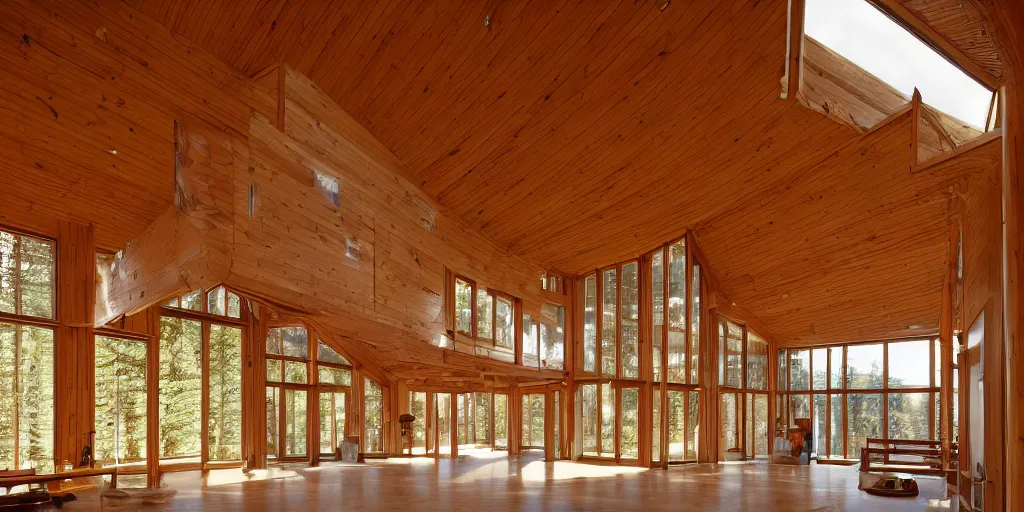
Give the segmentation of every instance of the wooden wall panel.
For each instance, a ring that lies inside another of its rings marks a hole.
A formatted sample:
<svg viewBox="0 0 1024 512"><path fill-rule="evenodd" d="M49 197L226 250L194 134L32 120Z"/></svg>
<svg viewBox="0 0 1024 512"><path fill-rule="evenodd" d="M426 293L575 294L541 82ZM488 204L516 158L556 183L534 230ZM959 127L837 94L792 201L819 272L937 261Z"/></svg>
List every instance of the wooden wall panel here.
<svg viewBox="0 0 1024 512"><path fill-rule="evenodd" d="M246 133L252 109L269 114L275 110L263 88L215 57L172 33L169 29L125 5L115 1L86 2L51 0L20 2L4 0L0 22L0 61L5 73L0 85L0 105L6 113L0 128L0 200L15 207L0 210L0 221L56 236L56 220L65 219L95 226L97 247L115 251L159 217L172 204L174 120L188 112L220 128Z"/></svg>

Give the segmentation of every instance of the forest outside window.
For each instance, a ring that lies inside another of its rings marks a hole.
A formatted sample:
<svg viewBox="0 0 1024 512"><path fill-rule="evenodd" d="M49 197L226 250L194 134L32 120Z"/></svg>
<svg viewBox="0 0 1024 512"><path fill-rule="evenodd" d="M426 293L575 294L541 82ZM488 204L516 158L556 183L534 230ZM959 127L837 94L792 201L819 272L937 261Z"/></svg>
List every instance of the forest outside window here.
<svg viewBox="0 0 1024 512"><path fill-rule="evenodd" d="M564 368L564 350L565 328L564 307L553 304L547 303L541 307L541 319L539 327L541 357L541 368L560 370Z"/></svg>
<svg viewBox="0 0 1024 512"><path fill-rule="evenodd" d="M29 317L53 318L55 309L54 279L55 273L54 259L55 243L52 241L0 230L0 312Z"/></svg>
<svg viewBox="0 0 1024 512"><path fill-rule="evenodd" d="M372 453L384 452L385 448L383 432L383 392L380 386L374 381L368 378L364 378L364 443L363 448L365 452Z"/></svg>
<svg viewBox="0 0 1024 512"><path fill-rule="evenodd" d="M219 461L237 461L241 459L241 382L242 360L241 355L243 332L242 326L222 323L214 318L195 319L176 316L174 310L166 309L160 319L159 422L161 464Z"/></svg>
<svg viewBox="0 0 1024 512"><path fill-rule="evenodd" d="M523 313L522 336L522 365L529 367L539 367L540 361L539 357L540 353L539 336L539 326L531 314Z"/></svg>
<svg viewBox="0 0 1024 512"><path fill-rule="evenodd" d="M938 340L923 338L870 343L857 343L804 349L798 348L779 351L780 371L784 360L790 371L780 374L779 423L792 426L800 418L810 419L815 432L815 455L819 458L857 459L868 438L908 440L936 440L941 429L940 417L952 412L939 410L941 362L935 355L940 352Z"/></svg>
<svg viewBox="0 0 1024 512"><path fill-rule="evenodd" d="M267 373L266 379L267 453L269 459L293 459L304 458L308 455L307 442L307 416L309 384L310 343L307 330L300 326L284 326L268 329L265 352Z"/></svg>
<svg viewBox="0 0 1024 512"><path fill-rule="evenodd" d="M5 390L0 395L0 467L15 469L35 469L40 473L52 473L54 469L54 330L46 328L0 322L0 389Z"/></svg>
<svg viewBox="0 0 1024 512"><path fill-rule="evenodd" d="M95 336L95 428L94 459L99 466L120 466L132 464L144 464L146 460L148 406L147 399L147 371L148 345L146 341L103 336Z"/></svg>
<svg viewBox="0 0 1024 512"><path fill-rule="evenodd" d="M655 382L666 381L673 384L697 385L699 381L698 361L700 333L700 287L701 280L700 267L694 262L688 263L687 239L683 238L648 254L645 260L651 272L649 280L651 295L652 368Z"/></svg>
<svg viewBox="0 0 1024 512"><path fill-rule="evenodd" d="M219 286L204 292L201 288L171 299L162 305L166 307L206 313L240 320L242 309L242 298L238 295L223 286Z"/></svg>

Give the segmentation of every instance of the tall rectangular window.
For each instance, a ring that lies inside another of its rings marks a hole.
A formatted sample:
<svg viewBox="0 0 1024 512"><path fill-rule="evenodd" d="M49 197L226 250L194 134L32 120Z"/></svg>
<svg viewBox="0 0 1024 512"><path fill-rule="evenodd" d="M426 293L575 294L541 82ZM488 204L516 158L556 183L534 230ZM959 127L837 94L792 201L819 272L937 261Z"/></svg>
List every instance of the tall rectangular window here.
<svg viewBox="0 0 1024 512"><path fill-rule="evenodd" d="M621 376L625 378L639 378L639 288L638 263L632 262L622 265L621 284L621 307L619 320L620 324L621 354Z"/></svg>
<svg viewBox="0 0 1024 512"><path fill-rule="evenodd" d="M689 376L687 370L687 305L686 240L683 239L669 246L668 329L668 351L667 380L671 383L687 383Z"/></svg>
<svg viewBox="0 0 1024 512"><path fill-rule="evenodd" d="M209 364L208 392L209 416L207 424L208 460L221 461L241 459L242 386L241 382L242 362L241 350L242 346L242 332L240 328L220 325L215 323L210 325L210 334L208 350Z"/></svg>
<svg viewBox="0 0 1024 512"><path fill-rule="evenodd" d="M757 390L768 390L768 347L767 343L763 338L748 330L747 341L747 388Z"/></svg>
<svg viewBox="0 0 1024 512"><path fill-rule="evenodd" d="M621 388L621 394L620 411L621 419L619 455L621 459L634 459L638 458L639 452L639 388Z"/></svg>
<svg viewBox="0 0 1024 512"><path fill-rule="evenodd" d="M4 231L0 231L0 312L35 317L54 318L54 274L55 246L54 242Z"/></svg>
<svg viewBox="0 0 1024 512"><path fill-rule="evenodd" d="M663 249L653 253L651 259L652 326L652 350L653 378L654 382L662 382L662 359L664 339L665 307L664 256Z"/></svg>
<svg viewBox="0 0 1024 512"><path fill-rule="evenodd" d="M364 428L366 437L364 448L365 452L384 452L383 422L383 395L381 387L372 380L364 378Z"/></svg>
<svg viewBox="0 0 1024 512"><path fill-rule="evenodd" d="M494 296L483 289L477 289L477 339L493 340L493 319L492 314L494 305Z"/></svg>
<svg viewBox="0 0 1024 512"><path fill-rule="evenodd" d="M507 408L508 396L505 394L494 394L494 422L495 438L494 445L495 449L508 449L508 423Z"/></svg>
<svg viewBox="0 0 1024 512"><path fill-rule="evenodd" d="M730 321L722 319L719 325L720 373L720 384L726 387L739 388L743 387L743 367L742 363L743 349L743 327Z"/></svg>
<svg viewBox="0 0 1024 512"><path fill-rule="evenodd" d="M467 336L473 336L473 326L472 322L473 312L473 301L474 293L472 284L457 278L455 282L456 331Z"/></svg>
<svg viewBox="0 0 1024 512"><path fill-rule="evenodd" d="M597 301L597 284L595 274L585 277L584 325L583 348L583 370L587 372L596 372L597 336L597 325L596 321Z"/></svg>
<svg viewBox="0 0 1024 512"><path fill-rule="evenodd" d="M661 462L661 391L656 385L652 390L652 462Z"/></svg>
<svg viewBox="0 0 1024 512"><path fill-rule="evenodd" d="M523 314L523 344L522 348L523 354L522 361L525 366L536 367L539 365L539 352L540 354L538 328L531 314Z"/></svg>
<svg viewBox="0 0 1024 512"><path fill-rule="evenodd" d="M583 445L582 449L583 455L592 456L599 456L599 434L600 430L599 417L598 384L584 384L579 387L580 391L583 440Z"/></svg>
<svg viewBox="0 0 1024 512"><path fill-rule="evenodd" d="M175 462L200 461L201 452L202 408L203 393L202 384L202 322L177 317L161 316L160 351L159 394L160 457Z"/></svg>
<svg viewBox="0 0 1024 512"><path fill-rule="evenodd" d="M601 374L614 377L616 373L616 357L617 295L618 283L616 270L613 268L602 271L602 310L601 333Z"/></svg>
<svg viewBox="0 0 1024 512"><path fill-rule="evenodd" d="M514 348L514 339L513 308L512 301L505 297L498 297L495 304L495 346L510 349Z"/></svg>
<svg viewBox="0 0 1024 512"><path fill-rule="evenodd" d="M41 473L53 472L54 460L53 444L54 440L54 333L51 329L5 323L0 323L0 387L3 391L0 395L0 467L15 469L35 468Z"/></svg>
<svg viewBox="0 0 1024 512"><path fill-rule="evenodd" d="M547 369L564 369L564 342L565 330L564 307L547 303L542 306L542 318L540 326L540 342L542 358L542 366Z"/></svg>
<svg viewBox="0 0 1024 512"><path fill-rule="evenodd" d="M692 297L690 323L691 323L690 336L690 384L696 385L699 384L698 378L699 374L699 346L701 326L701 268L698 264L694 263L692 269L693 273L691 287L691 293Z"/></svg>
<svg viewBox="0 0 1024 512"><path fill-rule="evenodd" d="M101 336L95 336L95 425L96 435L93 449L95 462L102 467L138 463L146 461L147 405L147 343L143 341Z"/></svg>

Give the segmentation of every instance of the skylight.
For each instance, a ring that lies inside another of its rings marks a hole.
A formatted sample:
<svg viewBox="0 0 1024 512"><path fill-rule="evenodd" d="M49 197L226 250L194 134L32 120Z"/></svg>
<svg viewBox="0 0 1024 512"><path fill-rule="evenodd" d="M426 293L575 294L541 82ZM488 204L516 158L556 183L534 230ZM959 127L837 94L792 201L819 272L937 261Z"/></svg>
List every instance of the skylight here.
<svg viewBox="0 0 1024 512"><path fill-rule="evenodd" d="M984 131L993 92L970 77L916 37L865 0L806 0L804 33L880 79L910 98L915 87L919 89L925 103L978 129Z"/></svg>

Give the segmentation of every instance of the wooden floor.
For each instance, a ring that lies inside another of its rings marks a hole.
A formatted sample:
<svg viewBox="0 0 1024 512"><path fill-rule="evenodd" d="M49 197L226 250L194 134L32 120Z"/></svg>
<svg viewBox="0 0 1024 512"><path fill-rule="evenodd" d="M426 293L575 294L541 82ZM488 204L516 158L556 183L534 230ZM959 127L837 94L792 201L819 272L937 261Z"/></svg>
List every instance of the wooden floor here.
<svg viewBox="0 0 1024 512"><path fill-rule="evenodd" d="M330 466L318 468L276 469L258 473L247 482L237 469L211 472L204 480L198 473L167 474L164 483L179 490L171 505L147 507L143 510L274 511L325 510L544 510L755 510L759 512L784 511L908 511L945 510L936 499L942 492L942 480L920 477L922 495L916 499L879 498L857 491L857 467L827 466L796 467L755 464L683 466L666 471L560 462L544 464L535 453L513 461L502 455L435 462L431 459L410 459L375 462L362 466ZM64 510L100 510L98 498L95 492L65 506ZM108 502L102 509L114 510Z"/></svg>

